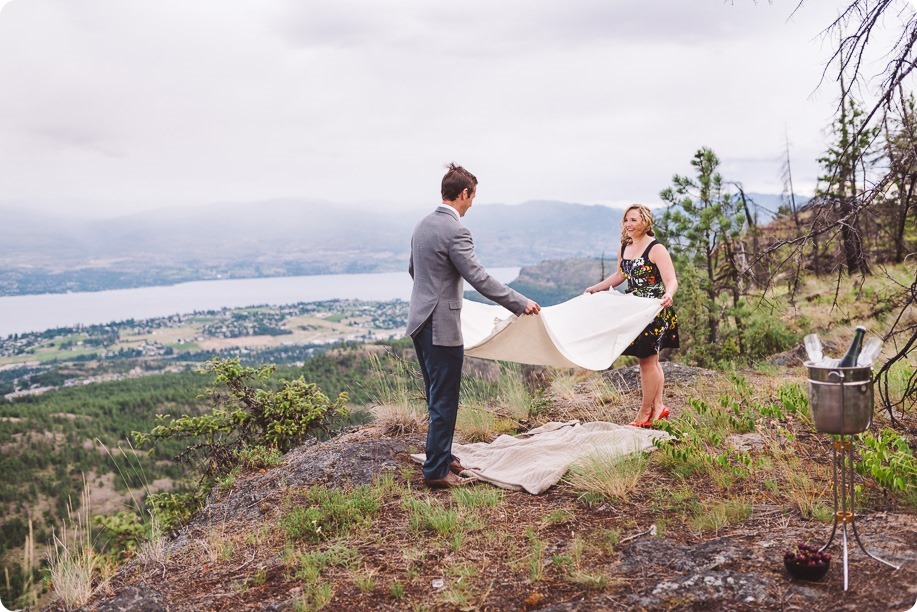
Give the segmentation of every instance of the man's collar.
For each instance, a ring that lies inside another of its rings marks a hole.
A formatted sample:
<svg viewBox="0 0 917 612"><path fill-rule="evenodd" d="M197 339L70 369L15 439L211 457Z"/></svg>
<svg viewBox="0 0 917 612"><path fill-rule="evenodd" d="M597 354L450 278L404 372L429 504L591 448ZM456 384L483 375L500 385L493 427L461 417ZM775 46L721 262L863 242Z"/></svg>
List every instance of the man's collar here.
<svg viewBox="0 0 917 612"><path fill-rule="evenodd" d="M451 206L445 203L443 203L438 206L438 209L446 210L452 214L458 220L460 220L461 216L458 211L458 210Z"/></svg>

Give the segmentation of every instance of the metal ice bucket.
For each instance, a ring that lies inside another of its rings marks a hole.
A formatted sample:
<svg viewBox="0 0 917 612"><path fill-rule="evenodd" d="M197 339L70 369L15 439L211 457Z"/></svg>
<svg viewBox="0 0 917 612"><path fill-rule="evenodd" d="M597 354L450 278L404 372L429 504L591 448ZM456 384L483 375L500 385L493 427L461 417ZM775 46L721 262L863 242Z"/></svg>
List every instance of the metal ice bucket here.
<svg viewBox="0 0 917 612"><path fill-rule="evenodd" d="M874 396L871 366L842 368L818 367L807 361L806 366L809 374L808 387L811 416L816 430L823 433L834 434L853 434L862 432L868 429L871 423L874 406Z"/></svg>

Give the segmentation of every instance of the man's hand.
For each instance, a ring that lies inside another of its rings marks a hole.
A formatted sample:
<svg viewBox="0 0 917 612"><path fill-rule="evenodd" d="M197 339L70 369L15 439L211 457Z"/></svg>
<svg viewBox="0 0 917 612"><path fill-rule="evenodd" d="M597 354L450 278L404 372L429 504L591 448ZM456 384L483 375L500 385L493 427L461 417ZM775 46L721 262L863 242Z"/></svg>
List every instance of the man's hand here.
<svg viewBox="0 0 917 612"><path fill-rule="evenodd" d="M541 308L540 305L532 300L528 300L528 303L524 311L524 314L529 315L534 314L538 314Z"/></svg>

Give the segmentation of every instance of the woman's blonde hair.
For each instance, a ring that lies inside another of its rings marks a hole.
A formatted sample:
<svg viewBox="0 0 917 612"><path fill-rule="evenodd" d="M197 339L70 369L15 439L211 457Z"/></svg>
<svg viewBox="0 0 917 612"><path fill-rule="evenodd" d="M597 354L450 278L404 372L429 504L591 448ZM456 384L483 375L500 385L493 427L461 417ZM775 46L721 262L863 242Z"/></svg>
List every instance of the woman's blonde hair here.
<svg viewBox="0 0 917 612"><path fill-rule="evenodd" d="M621 233L622 237L621 241L623 245L631 244L632 240L628 236L624 228L623 221L631 210L637 210L639 215L645 226L645 235L654 236L653 226L654 222L652 212L647 206L639 204L633 204L626 209L622 217L622 222Z"/></svg>

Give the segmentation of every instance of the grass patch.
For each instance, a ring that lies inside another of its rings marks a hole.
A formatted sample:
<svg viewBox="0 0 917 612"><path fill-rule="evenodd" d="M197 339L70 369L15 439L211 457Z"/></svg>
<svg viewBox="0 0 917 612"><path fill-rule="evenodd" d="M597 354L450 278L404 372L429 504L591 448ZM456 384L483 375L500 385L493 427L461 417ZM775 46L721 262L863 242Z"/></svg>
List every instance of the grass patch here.
<svg viewBox="0 0 917 612"><path fill-rule="evenodd" d="M443 602L461 609L469 609L478 608L474 605L473 588L473 580L479 575L480 571L479 567L471 563L466 562L449 567L446 572L447 576L446 581L448 587L442 596Z"/></svg>
<svg viewBox="0 0 917 612"><path fill-rule="evenodd" d="M465 487L463 488L453 489L452 494L457 504L461 508L492 508L498 506L503 503L505 496L504 490L493 487Z"/></svg>
<svg viewBox="0 0 917 612"><path fill-rule="evenodd" d="M370 524L373 515L378 511L380 502L378 490L366 486L347 491L318 486L305 491L305 499L309 506L294 508L280 519L280 526L290 538L316 542L347 534L353 530Z"/></svg>
<svg viewBox="0 0 917 612"><path fill-rule="evenodd" d="M696 532L718 531L726 526L739 524L750 518L752 511L752 506L749 501L739 498L725 500L708 506L698 505L693 516L689 522L689 526Z"/></svg>
<svg viewBox="0 0 917 612"><path fill-rule="evenodd" d="M311 550L298 553L294 557L295 577L309 584L316 582L327 568L334 566L348 568L355 568L359 562L359 553L354 549L337 543L323 550Z"/></svg>
<svg viewBox="0 0 917 612"><path fill-rule="evenodd" d="M608 499L626 501L631 491L635 489L649 466L649 460L643 452L635 452L622 457L618 457L601 453L592 453L572 466L565 477L566 481L578 491L586 493L598 494Z"/></svg>
<svg viewBox="0 0 917 612"><path fill-rule="evenodd" d="M272 468L278 466L282 461L283 453L277 448L261 446L256 446L248 448L244 448L235 452L240 466L246 469L255 470L265 468Z"/></svg>
<svg viewBox="0 0 917 612"><path fill-rule="evenodd" d="M416 533L431 532L441 537L448 538L462 528L462 522L458 512L452 509L446 508L429 499L421 500L413 498L405 498L401 502L409 514L408 520L410 529Z"/></svg>
<svg viewBox="0 0 917 612"><path fill-rule="evenodd" d="M295 612L314 612L320 610L329 604L334 596L334 591L332 585L327 583L306 585L303 589L303 594L294 604L293 608Z"/></svg>

